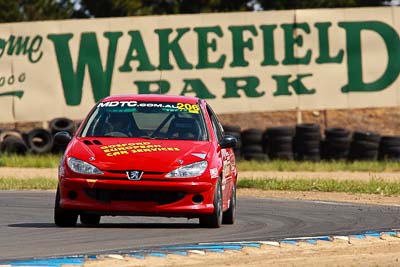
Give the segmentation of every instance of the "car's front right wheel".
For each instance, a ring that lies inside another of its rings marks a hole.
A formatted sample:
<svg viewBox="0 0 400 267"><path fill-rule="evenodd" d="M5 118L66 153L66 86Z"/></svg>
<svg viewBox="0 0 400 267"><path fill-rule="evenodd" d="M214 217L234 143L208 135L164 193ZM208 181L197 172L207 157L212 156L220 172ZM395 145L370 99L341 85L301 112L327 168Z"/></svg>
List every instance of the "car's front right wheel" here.
<svg viewBox="0 0 400 267"><path fill-rule="evenodd" d="M100 223L101 217L102 216L91 214L81 214L80 216L80 220L82 224L89 225L98 225Z"/></svg>
<svg viewBox="0 0 400 267"><path fill-rule="evenodd" d="M218 228L221 226L222 222L223 213L222 198L222 188L219 180L218 180L215 187L214 196L214 203L213 201L214 207L214 211L213 213L209 215L205 215L199 218L200 224L200 226L210 228Z"/></svg>
<svg viewBox="0 0 400 267"><path fill-rule="evenodd" d="M225 224L234 224L236 216L236 184L233 184L232 189L229 205L229 209L223 213L223 219L222 223Z"/></svg>
<svg viewBox="0 0 400 267"><path fill-rule="evenodd" d="M57 189L55 202L54 213L54 221L57 226L62 227L73 227L76 225L77 221L78 215L75 211L64 209L60 207L60 191L58 187Z"/></svg>

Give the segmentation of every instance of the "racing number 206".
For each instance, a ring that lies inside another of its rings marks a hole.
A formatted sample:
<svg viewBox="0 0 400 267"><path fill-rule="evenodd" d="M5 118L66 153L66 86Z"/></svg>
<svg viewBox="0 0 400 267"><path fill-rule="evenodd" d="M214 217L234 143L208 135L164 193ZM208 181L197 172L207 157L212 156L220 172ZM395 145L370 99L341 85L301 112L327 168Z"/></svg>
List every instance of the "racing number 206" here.
<svg viewBox="0 0 400 267"><path fill-rule="evenodd" d="M177 103L177 105L178 109L182 111L186 111L190 113L199 113L199 106L197 104L181 103Z"/></svg>

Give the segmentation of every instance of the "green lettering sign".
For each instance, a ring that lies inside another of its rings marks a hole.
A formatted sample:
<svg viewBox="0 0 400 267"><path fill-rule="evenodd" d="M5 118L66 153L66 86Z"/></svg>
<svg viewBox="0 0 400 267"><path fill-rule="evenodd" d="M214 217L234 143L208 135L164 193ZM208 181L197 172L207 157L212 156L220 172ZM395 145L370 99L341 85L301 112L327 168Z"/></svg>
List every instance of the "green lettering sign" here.
<svg viewBox="0 0 400 267"><path fill-rule="evenodd" d="M274 30L278 27L275 25L261 25L260 28L262 30L263 34L263 42L264 58L262 62L261 63L262 66L273 65L278 65L278 62L275 57L274 38L274 34L273 36Z"/></svg>
<svg viewBox="0 0 400 267"><path fill-rule="evenodd" d="M213 33L219 37L223 37L223 32L219 26L215 26L213 27L198 27L194 29L198 36L198 64L196 65L196 69L215 68L219 69L223 68L226 59L226 55L221 55L216 61L212 62L209 61L208 54L210 48L214 53L217 49L217 45L215 37L209 43L208 39L209 33Z"/></svg>
<svg viewBox="0 0 400 267"><path fill-rule="evenodd" d="M185 83L184 87L180 95L186 95L190 93L195 93L195 96L204 99L214 99L217 97L211 93L205 85L200 79L184 79L184 83Z"/></svg>
<svg viewBox="0 0 400 267"><path fill-rule="evenodd" d="M257 31L254 25L249 25L247 26L232 26L228 27L232 34L233 57L233 61L230 64L231 67L244 67L249 65L248 61L245 59L244 52L245 47L251 51L254 49L253 44L252 38L248 38L245 42L245 40L243 40L243 33L246 31L250 32L253 36L257 36Z"/></svg>
<svg viewBox="0 0 400 267"><path fill-rule="evenodd" d="M256 90L260 83L259 79L257 77L251 76L247 76L249 77L240 77L226 78L222 78L222 79L225 83L225 89L226 91L222 98L239 98L241 97L238 92L240 89L244 92L247 97L259 97L263 96L266 92L259 92Z"/></svg>
<svg viewBox="0 0 400 267"><path fill-rule="evenodd" d="M343 55L344 53L343 49L340 49L336 56L332 57L330 55L328 29L333 24L329 22L326 22L322 23L315 23L315 27L318 29L318 33L319 49L320 54L318 58L317 57L316 62L320 64L329 63L341 63L343 59Z"/></svg>
<svg viewBox="0 0 400 267"><path fill-rule="evenodd" d="M36 63L42 58L43 54L41 47L43 39L40 35L35 35L32 39L28 36L24 37L25 36L18 36L10 35L8 40L2 39L0 37L0 57L2 57L5 51L7 51L7 55L11 56L16 55L16 56L23 55L27 55L28 60L32 63Z"/></svg>
<svg viewBox="0 0 400 267"><path fill-rule="evenodd" d="M309 48L306 53L303 57L295 57L295 46L302 47L303 45L303 36L298 33L297 31L295 32L296 29L302 30L307 33L310 33L310 29L308 23L300 23L298 24L282 24L281 26L284 31L285 49L285 57L281 64L288 65L306 65L310 63L311 56L312 52Z"/></svg>
<svg viewBox="0 0 400 267"><path fill-rule="evenodd" d="M76 71L74 71L72 59L69 47L69 42L72 38L74 34L50 34L46 37L53 42L55 50L65 98L67 106L75 106L81 103L82 93L82 89L85 71L87 67L89 74L94 98L95 102L111 94L110 89L118 40L122 36L122 32L105 32L104 37L108 39L109 43L105 70L103 70L98 43L97 42L96 33L90 32L86 33L82 33L80 43Z"/></svg>
<svg viewBox="0 0 400 267"><path fill-rule="evenodd" d="M173 55L179 68L182 69L192 69L193 65L188 62L185 57L181 47L180 48L179 42L183 35L191 29L189 28L179 28L175 31L177 31L177 36L171 42L169 39L170 34L174 31L171 29L156 29L155 31L159 37L159 50L160 64L158 68L161 70L170 70L174 68L170 63L170 53Z"/></svg>
<svg viewBox="0 0 400 267"><path fill-rule="evenodd" d="M295 80L291 81L289 81L292 75L273 75L272 77L276 82L277 86L277 90L274 92L273 96L284 96L282 95L289 96L293 94L289 90L289 88L292 87L297 95L311 94L315 94L316 90L314 89L309 89L303 84L302 79L308 77L312 76L312 74L298 74Z"/></svg>
<svg viewBox="0 0 400 267"><path fill-rule="evenodd" d="M346 30L346 42L348 73L348 84L341 88L342 92L366 92L381 91L387 87L397 79L400 69L400 40L396 30L385 23L376 21L362 21L358 22L341 22L337 24ZM388 62L385 70L381 76L373 82L365 83L363 79L362 71L363 69L362 62L361 39L361 31L372 31L376 33L381 37L386 47Z"/></svg>
<svg viewBox="0 0 400 267"><path fill-rule="evenodd" d="M139 62L139 66L137 68L138 71L152 71L156 69L151 63L145 46L141 35L139 31L129 31L128 33L131 37L131 42L123 65L119 67L119 71L124 72L128 72L132 71L132 67L130 65L130 61L136 60Z"/></svg>

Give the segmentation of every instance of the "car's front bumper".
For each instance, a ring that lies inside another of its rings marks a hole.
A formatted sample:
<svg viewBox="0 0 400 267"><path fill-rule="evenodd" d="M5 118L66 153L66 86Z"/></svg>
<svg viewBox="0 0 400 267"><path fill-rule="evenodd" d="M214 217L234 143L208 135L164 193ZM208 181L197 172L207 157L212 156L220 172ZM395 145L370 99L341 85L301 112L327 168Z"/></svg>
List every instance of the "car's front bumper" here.
<svg viewBox="0 0 400 267"><path fill-rule="evenodd" d="M60 207L67 209L72 209L81 212L94 213L102 215L139 215L162 216L191 217L198 217L204 214L209 214L214 211L213 200L215 183L211 181L207 182L174 180L170 181L147 181L143 180L137 181L120 180L73 178L62 178L60 181Z"/></svg>

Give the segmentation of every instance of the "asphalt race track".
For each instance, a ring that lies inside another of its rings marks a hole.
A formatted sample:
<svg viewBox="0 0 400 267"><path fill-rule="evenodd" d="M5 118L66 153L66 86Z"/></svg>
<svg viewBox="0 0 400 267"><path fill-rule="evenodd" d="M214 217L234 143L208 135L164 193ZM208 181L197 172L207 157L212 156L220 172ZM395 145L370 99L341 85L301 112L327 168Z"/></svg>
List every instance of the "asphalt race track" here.
<svg viewBox="0 0 400 267"><path fill-rule="evenodd" d="M387 230L400 228L400 207L374 206L305 201L242 198L238 199L238 208L237 221L235 225L225 225L219 229L203 229L198 227L198 220L175 219L146 217L103 217L100 226L96 228L79 225L75 228L57 228L53 223L53 212L54 192L10 191L0 191L0 261L61 255L88 254L117 251L124 251L176 244L185 244L201 242L224 241L271 240L292 237L339 234L349 234L371 230Z"/></svg>

